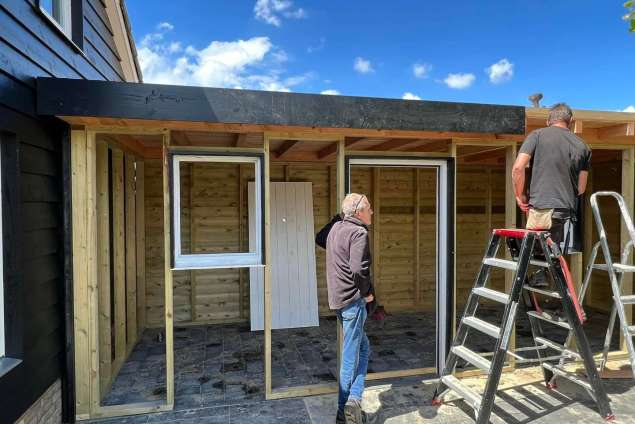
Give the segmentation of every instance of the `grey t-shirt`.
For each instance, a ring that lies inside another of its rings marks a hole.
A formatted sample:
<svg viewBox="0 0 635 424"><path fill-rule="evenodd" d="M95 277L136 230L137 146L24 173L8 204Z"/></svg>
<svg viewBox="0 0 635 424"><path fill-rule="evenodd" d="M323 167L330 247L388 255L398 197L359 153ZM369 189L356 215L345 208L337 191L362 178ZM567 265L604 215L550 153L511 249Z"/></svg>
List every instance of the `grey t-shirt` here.
<svg viewBox="0 0 635 424"><path fill-rule="evenodd" d="M521 146L519 153L524 153L531 156L531 175L529 201L531 207L539 209L548 209L553 208L575 210L578 193L578 178L581 171L588 171L591 156L591 152L583 140L567 129L555 126L535 130L529 134Z"/></svg>

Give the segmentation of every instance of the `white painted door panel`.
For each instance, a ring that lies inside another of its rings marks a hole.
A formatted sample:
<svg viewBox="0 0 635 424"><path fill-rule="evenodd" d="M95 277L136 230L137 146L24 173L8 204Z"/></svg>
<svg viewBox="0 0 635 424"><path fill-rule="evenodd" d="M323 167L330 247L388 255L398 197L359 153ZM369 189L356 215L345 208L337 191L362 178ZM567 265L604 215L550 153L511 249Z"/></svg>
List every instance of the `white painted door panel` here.
<svg viewBox="0 0 635 424"><path fill-rule="evenodd" d="M271 206L271 262L272 329L304 327L319 325L315 257L312 189L311 183L297 182L276 182L271 184L270 202ZM264 273L262 268L250 268L250 311L252 331L264 329ZM255 228L253 208L254 185L249 183L249 221L250 234L254 234Z"/></svg>

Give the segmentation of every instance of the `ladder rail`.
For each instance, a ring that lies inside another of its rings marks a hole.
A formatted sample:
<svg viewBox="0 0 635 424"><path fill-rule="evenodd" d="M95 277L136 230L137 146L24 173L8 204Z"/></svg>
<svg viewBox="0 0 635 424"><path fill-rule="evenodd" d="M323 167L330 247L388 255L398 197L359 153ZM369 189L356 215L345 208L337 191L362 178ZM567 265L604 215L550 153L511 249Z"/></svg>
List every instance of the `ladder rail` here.
<svg viewBox="0 0 635 424"><path fill-rule="evenodd" d="M595 192L591 197L590 201L603 252L613 294L614 303L614 307L621 323L622 336L626 342L630 363L635 376L635 346L629 331L629 327L624 307L621 300L621 278L618 280L611 255L610 249L604 227L598 202L598 197L612 197L617 201L620 211L622 221L625 225L632 241L635 243L635 228L623 198L619 193L607 191ZM624 248L624 259L628 260L628 255L631 251Z"/></svg>

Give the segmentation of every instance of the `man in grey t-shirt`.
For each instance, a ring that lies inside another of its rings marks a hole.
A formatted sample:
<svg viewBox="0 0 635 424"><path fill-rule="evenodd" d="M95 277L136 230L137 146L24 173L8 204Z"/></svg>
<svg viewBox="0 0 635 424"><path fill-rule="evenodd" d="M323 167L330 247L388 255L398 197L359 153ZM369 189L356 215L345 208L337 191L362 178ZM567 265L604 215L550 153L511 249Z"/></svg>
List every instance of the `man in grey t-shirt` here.
<svg viewBox="0 0 635 424"><path fill-rule="evenodd" d="M531 209L542 212L553 210L550 230L553 242L561 243L564 238L564 224L576 214L578 196L584 193L586 188L591 152L583 140L570 131L573 115L568 105L559 102L550 109L547 123L548 127L536 130L529 134L523 143L513 167L512 175L517 204L525 212ZM531 177L529 187L529 199L525 193L525 169L529 163L531 170Z"/></svg>

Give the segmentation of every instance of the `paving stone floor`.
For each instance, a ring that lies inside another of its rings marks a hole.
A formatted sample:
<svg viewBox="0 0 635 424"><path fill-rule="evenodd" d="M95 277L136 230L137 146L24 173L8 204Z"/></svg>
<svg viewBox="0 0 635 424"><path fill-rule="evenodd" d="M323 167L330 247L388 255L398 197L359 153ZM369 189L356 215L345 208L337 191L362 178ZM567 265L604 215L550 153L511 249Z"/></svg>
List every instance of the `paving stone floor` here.
<svg viewBox="0 0 635 424"><path fill-rule="evenodd" d="M248 324L232 324L176 328L174 333L175 353L175 408L181 410L193 408L216 407L263 401L264 371L262 358L263 332L251 332ZM336 319L329 317L320 319L320 327L274 330L272 337L272 384L274 389L308 384L336 382ZM435 316L432 312L390 314L385 321L369 320L366 325L372 351L369 372L431 367L435 366ZM122 368L110 392L102 402L104 406L165 399L165 343L158 340L159 330L147 330ZM607 320L606 314L587 310L590 319L586 328L595 351L600 352ZM517 347L533 345L528 321L525 314L520 314L517 324ZM493 351L493 340L486 336L470 339L469 347L478 352ZM498 322L501 310L480 308L478 315L491 322ZM565 331L552 330L552 334L564 339ZM613 347L617 347L619 335L615 334Z"/></svg>

